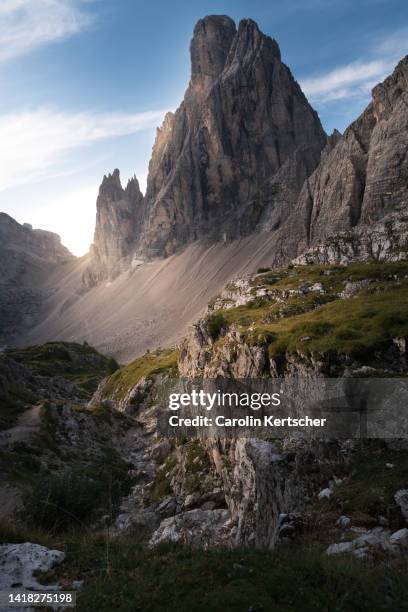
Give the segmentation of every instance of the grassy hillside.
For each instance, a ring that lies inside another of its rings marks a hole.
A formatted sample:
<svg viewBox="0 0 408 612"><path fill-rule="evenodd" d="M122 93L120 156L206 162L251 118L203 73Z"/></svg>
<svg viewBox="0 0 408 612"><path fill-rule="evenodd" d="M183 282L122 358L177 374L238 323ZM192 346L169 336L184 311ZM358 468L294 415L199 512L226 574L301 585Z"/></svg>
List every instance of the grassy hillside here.
<svg viewBox="0 0 408 612"><path fill-rule="evenodd" d="M107 377L119 367L113 358L107 358L88 345L64 342L52 342L46 344L21 348L7 349L0 357L0 430L9 428L16 424L19 415L27 409L44 399L57 399L51 396L52 380L57 377L74 384L76 388L76 396L86 400L90 398L103 378ZM69 388L65 395L69 398Z"/></svg>
<svg viewBox="0 0 408 612"><path fill-rule="evenodd" d="M118 369L107 381L104 387L104 395L113 397L117 400L124 398L129 391L144 377L155 374L166 372L175 374L177 370L177 362L179 354L176 349L168 349L166 350L158 350L151 353L147 353L129 364Z"/></svg>
<svg viewBox="0 0 408 612"><path fill-rule="evenodd" d="M347 266L299 266L265 272L257 275L251 282L254 298L245 305L232 308L222 308L209 316L210 329L219 329L235 324L251 343L268 343L271 357L283 357L285 353L299 350L304 353L331 353L360 357L392 345L393 339L408 337L408 262L386 263L371 262L354 264ZM346 299L339 294L348 289L351 295ZM256 297L260 290L266 292L266 296Z"/></svg>
<svg viewBox="0 0 408 612"><path fill-rule="evenodd" d="M102 355L92 347L87 344L83 344L64 342L50 342L43 345L39 345L18 349L8 349L6 354L15 361L27 367L36 375L49 377L54 376L60 376L72 382L88 394L92 394L96 389L99 383L104 377L108 376L117 369L118 365L114 359Z"/></svg>

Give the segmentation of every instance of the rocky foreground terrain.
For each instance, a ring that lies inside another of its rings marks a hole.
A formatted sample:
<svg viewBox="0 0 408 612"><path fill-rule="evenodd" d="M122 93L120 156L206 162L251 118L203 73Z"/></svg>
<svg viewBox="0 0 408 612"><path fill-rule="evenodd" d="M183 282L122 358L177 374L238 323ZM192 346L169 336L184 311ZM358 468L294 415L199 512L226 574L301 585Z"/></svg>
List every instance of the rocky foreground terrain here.
<svg viewBox="0 0 408 612"><path fill-rule="evenodd" d="M344 597L344 610L395 610L406 601L405 575L408 550L408 448L405 439L308 441L287 436L280 440L163 438L156 427L163 387L176 377L194 378L295 377L317 382L320 376L353 377L404 377L407 373L407 320L408 264L404 261L294 265L263 270L228 284L210 303L206 314L177 347L150 352L120 369L87 346L60 344L6 351L0 363L2 392L16 408L3 416L0 450L3 483L1 534L10 568L18 555L32 559L39 550L15 547L20 542L46 546L40 580L79 590L79 609L111 609L115 600L124 611L135 600L140 608L147 604L145 590L154 592L150 610L163 609L163 597L174 597L181 609L195 609L191 591L198 589L202 609L257 609L301 609L324 609L328 598ZM303 604L286 583L295 575L302 585ZM201 584L195 572L203 572L211 580L212 590ZM48 552L49 548L60 551L57 567ZM9 371L18 383L19 397L10 383ZM334 580L337 585L335 595L327 590ZM281 590L274 582L284 573ZM10 580L19 581L10 569ZM118 586L126 580L126 590Z"/></svg>

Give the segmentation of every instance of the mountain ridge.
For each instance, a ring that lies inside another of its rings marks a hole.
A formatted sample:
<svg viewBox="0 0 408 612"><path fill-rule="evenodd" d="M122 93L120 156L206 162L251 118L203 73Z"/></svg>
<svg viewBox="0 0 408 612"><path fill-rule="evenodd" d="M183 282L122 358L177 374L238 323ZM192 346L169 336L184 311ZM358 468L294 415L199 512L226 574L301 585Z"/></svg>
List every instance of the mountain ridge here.
<svg viewBox="0 0 408 612"><path fill-rule="evenodd" d="M150 166L146 196L142 194L135 176L123 188L118 169L104 177L98 194L95 239L88 256L48 264L38 275L34 257L27 266L23 296L17 286L20 279L12 265L2 271L1 280L11 277L14 284L8 300L0 305L1 342L40 343L51 340L86 341L126 362L147 350L172 344L182 338L188 326L204 312L207 302L230 281L266 266L286 265L295 259L302 263L343 263L373 259L392 262L408 257L406 215L408 175L407 138L408 56L401 60L391 75L373 89L373 101L343 134L324 135L317 116L281 59L277 42L261 33L253 20L243 20L237 29L227 16L211 16L197 22L191 46L192 78L178 111L167 114L157 134ZM307 130L287 128L298 125L307 117Z"/></svg>
<svg viewBox="0 0 408 612"><path fill-rule="evenodd" d="M52 271L65 263L75 260L74 256L61 243L60 237L56 234L44 230L34 229L28 224L21 225L6 213L0 213L0 344L10 342L29 331L33 324L38 321L47 292L44 288L47 278Z"/></svg>

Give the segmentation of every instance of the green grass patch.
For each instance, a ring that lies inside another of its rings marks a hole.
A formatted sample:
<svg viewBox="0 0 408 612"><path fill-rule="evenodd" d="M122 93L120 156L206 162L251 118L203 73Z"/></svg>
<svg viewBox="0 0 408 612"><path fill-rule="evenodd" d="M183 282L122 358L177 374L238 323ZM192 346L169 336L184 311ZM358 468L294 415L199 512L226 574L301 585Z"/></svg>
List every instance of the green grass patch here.
<svg viewBox="0 0 408 612"><path fill-rule="evenodd" d="M80 529L93 523L96 519L104 514L111 516L116 514L122 497L130 492L132 481L128 475L129 465L118 454L113 448L105 448L103 457L84 464L71 466L63 471L52 472L37 479L33 482L30 492L25 496L23 516L26 522L34 527L54 533L72 528Z"/></svg>
<svg viewBox="0 0 408 612"><path fill-rule="evenodd" d="M215 340L220 336L223 330L227 328L228 324L227 319L219 312L209 315L206 320L208 332L211 338Z"/></svg>
<svg viewBox="0 0 408 612"><path fill-rule="evenodd" d="M2 475L2 481L7 482L23 490L28 490L33 480L38 477L41 469L41 461L34 448L24 442L14 443L13 447L4 448L0 448L0 471Z"/></svg>
<svg viewBox="0 0 408 612"><path fill-rule="evenodd" d="M8 429L17 424L18 418L25 410L37 402L39 398L27 390L21 389L14 385L8 385L0 389L0 430Z"/></svg>
<svg viewBox="0 0 408 612"><path fill-rule="evenodd" d="M366 450L357 454L353 461L351 472L335 490L335 499L342 499L342 505L345 513L361 512L376 517L380 515L387 516L388 507L395 506L394 494L400 489L408 488L408 451L393 451L386 449L378 449L374 450ZM392 468L386 466L391 463Z"/></svg>
<svg viewBox="0 0 408 612"><path fill-rule="evenodd" d="M117 399L123 399L130 390L144 377L155 374L166 372L175 376L177 375L177 363L179 354L178 350L172 349L157 351L151 353L147 353L129 364L118 369L106 382L104 389L104 396L113 396Z"/></svg>
<svg viewBox="0 0 408 612"><path fill-rule="evenodd" d="M21 534L13 527L0 524L0 539L10 542L31 541L64 550L67 556L66 561L44 577L49 581L59 580L67 589L74 579L84 580L83 586L77 597L77 612L90 612L133 611L154 612L174 609L182 612L199 611L224 611L239 612L248 610L278 612L327 612L375 612L385 610L403 610L408 598L407 565L404 561L386 566L373 567L348 557L336 558L325 556L318 547L299 547L277 552L250 550L197 550L173 544L162 545L154 549L147 549L136 536L113 539L101 534L78 532L50 538L49 534L33 531Z"/></svg>
<svg viewBox="0 0 408 612"><path fill-rule="evenodd" d="M163 465L159 467L156 471L154 480L151 489L151 493L152 499L158 501L169 495L171 495L173 491L172 492L171 481L172 473L177 464L177 459L173 456L167 458Z"/></svg>
<svg viewBox="0 0 408 612"><path fill-rule="evenodd" d="M347 266L335 265L323 265L291 266L284 268L276 268L269 272L255 277L252 281L253 287L266 286L272 286L277 289L294 289L305 283L313 284L317 282L321 283L326 291L341 291L346 282L354 282L366 279L382 281L392 280L395 276L402 278L408 274L408 262L385 262L369 261L353 263Z"/></svg>
<svg viewBox="0 0 408 612"><path fill-rule="evenodd" d="M408 282L393 284L383 290L373 293L364 291L351 299L330 301L302 314L285 316L275 320L273 316L277 305L264 305L258 309L252 309L245 306L223 311L222 314L230 325L234 323L242 332L247 333L248 341L256 343L258 338L268 333L274 338L269 347L271 357L278 357L292 351L300 350L306 354L314 352L323 353L334 352L338 354L357 356L364 356L373 351L388 348L395 336L408 336ZM248 331L249 324L253 326L252 330ZM271 318L272 322L264 322Z"/></svg>
<svg viewBox="0 0 408 612"><path fill-rule="evenodd" d="M86 575L84 588L78 598L78 611L87 610L154 611L174 609L182 611L220 611L264 610L280 612L312 612L329 610L347 612L384 610L388 601L393 603L388 609L399 609L408 593L403 568L393 570L371 569L353 560L328 558L313 550L272 553L256 551L232 551L218 550L196 551L176 545L165 545L149 552L141 546L132 546L131 542L111 542L108 558L103 540L92 547L71 550L68 562L76 556L88 558L86 564L90 569Z"/></svg>

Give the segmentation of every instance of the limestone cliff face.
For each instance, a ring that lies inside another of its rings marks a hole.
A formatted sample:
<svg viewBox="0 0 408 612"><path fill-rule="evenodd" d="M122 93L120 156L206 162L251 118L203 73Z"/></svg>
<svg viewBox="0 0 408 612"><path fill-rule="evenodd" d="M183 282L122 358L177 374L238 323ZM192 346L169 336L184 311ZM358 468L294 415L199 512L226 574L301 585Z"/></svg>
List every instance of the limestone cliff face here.
<svg viewBox="0 0 408 612"><path fill-rule="evenodd" d="M93 265L87 272L84 279L87 284L93 284L102 278L119 271L123 266L127 266L135 244L139 236L142 217L143 197L136 177L130 179L125 189L122 187L119 170L115 169L112 174L105 176L100 187L97 202L97 211L94 241L92 247Z"/></svg>
<svg viewBox="0 0 408 612"><path fill-rule="evenodd" d="M387 215L382 220L368 224L361 224L344 232L340 232L311 247L295 258L294 263L307 264L347 264L357 261L368 261L372 260L383 261L399 261L406 260L408 256L408 220L401 209Z"/></svg>
<svg viewBox="0 0 408 612"><path fill-rule="evenodd" d="M408 93L408 55L398 65L391 76L372 90L372 101L360 117L352 123L341 138L325 152L319 165L303 186L296 209L288 224L288 231L282 240L284 256L301 254L306 248L317 245L329 237L359 226L366 228L367 238L370 233L369 224L381 221L391 214L397 214L405 209L408 202L408 115L407 111Z"/></svg>
<svg viewBox="0 0 408 612"><path fill-rule="evenodd" d="M241 21L237 32L233 20L223 16L209 16L197 23L191 45L191 79L183 102L175 114L168 114L157 136L150 164L146 197L146 219L141 248L150 256L169 255L182 245L200 238L230 240L249 233L260 225L275 229L287 217L305 179L317 165L326 137L319 120L288 69L281 61L279 47L274 40L260 32L257 25L251 20Z"/></svg>

